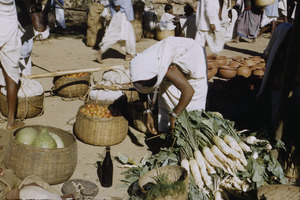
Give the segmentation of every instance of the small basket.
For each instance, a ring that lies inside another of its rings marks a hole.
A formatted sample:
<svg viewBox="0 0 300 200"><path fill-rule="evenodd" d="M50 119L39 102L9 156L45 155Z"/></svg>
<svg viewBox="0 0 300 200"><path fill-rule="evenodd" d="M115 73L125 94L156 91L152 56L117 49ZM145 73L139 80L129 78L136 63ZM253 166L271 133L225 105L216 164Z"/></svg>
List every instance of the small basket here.
<svg viewBox="0 0 300 200"><path fill-rule="evenodd" d="M18 97L18 103L16 117L17 119L21 119L32 118L37 116L43 113L44 107L44 93L42 94L37 96L29 97ZM8 112L7 97L1 93L0 94L0 110L2 114L4 117L8 117Z"/></svg>
<svg viewBox="0 0 300 200"><path fill-rule="evenodd" d="M15 137L12 137L7 146L4 157L4 163L7 168L13 169L16 175L22 179L23 179L30 175L36 175L43 179L49 184L58 184L67 181L73 174L77 164L77 145L76 140L74 136L68 132L58 128L46 126L34 125L29 127L36 129L39 133L44 127L50 132L57 134L64 141L65 148L50 149L37 147L29 145L24 144L17 141ZM23 128L21 128L14 132L14 135L20 130Z"/></svg>
<svg viewBox="0 0 300 200"><path fill-rule="evenodd" d="M84 105L79 107L74 126L74 130L75 134L79 139L85 143L98 146L109 146L117 144L122 142L125 138L127 134L128 130L128 123L126 119L122 116L110 118L94 118L89 116L85 114L80 111Z"/></svg>
<svg viewBox="0 0 300 200"><path fill-rule="evenodd" d="M166 166L152 169L152 170L146 173L139 179L138 184L139 189L147 196L147 191L145 191L143 186L149 183L156 183L155 177L159 175L165 174L169 180L169 181L174 182L179 181L183 181L186 188L184 192L177 194L179 193L174 193L171 195L163 197L158 197L154 199L161 200L166 200L183 199L187 199L188 193L189 178L188 173L186 169L180 166L174 165L168 165L170 166Z"/></svg>
<svg viewBox="0 0 300 200"><path fill-rule="evenodd" d="M160 30L156 30L156 39L159 40L159 41L164 39L170 36L175 36L175 30L162 30L164 31Z"/></svg>
<svg viewBox="0 0 300 200"><path fill-rule="evenodd" d="M63 76L55 77L53 81L54 87L54 91L60 96L69 98L78 97L83 97L88 91L90 84L90 80L91 78L89 73L88 75L81 77L65 77Z"/></svg>
<svg viewBox="0 0 300 200"><path fill-rule="evenodd" d="M255 0L255 5L258 7L266 7L264 6L270 5L276 2L274 1L276 0Z"/></svg>

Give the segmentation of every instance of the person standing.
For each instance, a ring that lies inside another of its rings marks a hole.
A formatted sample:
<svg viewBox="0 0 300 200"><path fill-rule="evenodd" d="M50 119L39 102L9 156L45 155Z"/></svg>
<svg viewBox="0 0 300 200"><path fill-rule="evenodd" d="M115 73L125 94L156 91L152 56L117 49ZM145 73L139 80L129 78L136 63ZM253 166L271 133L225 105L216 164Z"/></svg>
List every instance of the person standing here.
<svg viewBox="0 0 300 200"><path fill-rule="evenodd" d="M56 27L58 31L62 31L62 30L66 29L65 18L64 7L63 9L64 4L64 0L52 0L52 5L55 9L56 26Z"/></svg>
<svg viewBox="0 0 300 200"><path fill-rule="evenodd" d="M182 27L182 29L184 33L185 37L195 39L196 31L197 33L196 24L196 15L194 13L194 9L190 4L186 4L184 7L184 11L185 13L186 19L183 24Z"/></svg>
<svg viewBox="0 0 300 200"><path fill-rule="evenodd" d="M158 99L158 131L168 131L169 129L174 130L176 120L185 109L188 111L205 109L207 92L208 87L207 80L207 65L205 49L194 40L189 38L169 36L145 50L132 59L130 63L130 70L131 80L135 89L138 91L146 113L147 113L147 129L153 134L157 134L147 95L157 89L159 90Z"/></svg>
<svg viewBox="0 0 300 200"><path fill-rule="evenodd" d="M22 34L19 30L19 23L17 17L15 2L14 0L0 0L0 56L0 85L6 86L7 93L8 113L7 124L6 129L11 130L24 126L24 123L16 120L15 115L17 107L17 93L19 88L18 84L20 79L19 68L19 62L21 51L21 34Z"/></svg>
<svg viewBox="0 0 300 200"><path fill-rule="evenodd" d="M134 30L132 25L130 21L134 21L134 15L133 8L131 0L110 0L111 12L112 18L103 38L99 46L100 48L94 55L99 63L102 63L102 54L108 50L113 44L118 43L120 44L122 48L126 53L125 60L129 61L135 56L136 52L136 42Z"/></svg>
<svg viewBox="0 0 300 200"><path fill-rule="evenodd" d="M224 32L222 29L220 21L221 14L220 9L220 5L219 0L198 0L196 16L196 22L197 32L195 40L199 42L201 46L205 47L206 43L212 52L216 54L220 53L223 49L225 42L224 36Z"/></svg>
<svg viewBox="0 0 300 200"><path fill-rule="evenodd" d="M34 28L31 20L30 13L30 1L28 0L16 0L16 4L17 10L18 21L25 31L22 37L21 36L22 48L20 60L20 72L24 75L30 75L31 73L31 69L32 65L31 60L31 53L33 46Z"/></svg>
<svg viewBox="0 0 300 200"><path fill-rule="evenodd" d="M262 9L260 8L255 7L255 6L252 0L237 0L235 7L239 10L239 16L237 22L237 37L231 42L239 42L241 37L247 38L248 39L252 39L253 44L256 40L257 35L260 27L262 16Z"/></svg>

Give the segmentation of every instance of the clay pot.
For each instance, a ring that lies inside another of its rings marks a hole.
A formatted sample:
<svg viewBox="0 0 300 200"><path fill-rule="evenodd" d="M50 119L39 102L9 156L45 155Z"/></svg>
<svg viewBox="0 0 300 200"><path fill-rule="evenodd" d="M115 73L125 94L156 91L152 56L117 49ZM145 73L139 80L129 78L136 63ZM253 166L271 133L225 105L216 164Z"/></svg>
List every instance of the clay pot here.
<svg viewBox="0 0 300 200"><path fill-rule="evenodd" d="M232 61L229 63L229 67L230 66L234 68L238 68L240 65L240 63L236 61Z"/></svg>
<svg viewBox="0 0 300 200"><path fill-rule="evenodd" d="M249 67L251 71L256 70L256 66L252 66L250 67Z"/></svg>
<svg viewBox="0 0 300 200"><path fill-rule="evenodd" d="M217 65L218 66L222 66L227 65L226 59L217 59L215 60Z"/></svg>
<svg viewBox="0 0 300 200"><path fill-rule="evenodd" d="M250 57L247 59L255 61L256 63L260 63L261 61L261 57L259 56L252 56L254 57Z"/></svg>
<svg viewBox="0 0 300 200"><path fill-rule="evenodd" d="M262 70L254 70L252 73L253 75L261 78L264 76L264 71Z"/></svg>
<svg viewBox="0 0 300 200"><path fill-rule="evenodd" d="M220 66L218 72L219 72L219 76L223 78L228 79L235 77L237 72L236 68L235 68L228 66L224 65L226 66Z"/></svg>
<svg viewBox="0 0 300 200"><path fill-rule="evenodd" d="M218 57L216 55L207 55L207 60L214 60Z"/></svg>
<svg viewBox="0 0 300 200"><path fill-rule="evenodd" d="M250 68L245 66L242 66L238 68L237 71L237 75L243 76L247 78L251 76L251 72Z"/></svg>
<svg viewBox="0 0 300 200"><path fill-rule="evenodd" d="M217 74L218 70L218 68L216 67L213 68L208 70L207 73L207 79L209 80L210 79Z"/></svg>
<svg viewBox="0 0 300 200"><path fill-rule="evenodd" d="M217 56L216 59L221 59L222 60L228 58L225 56Z"/></svg>
<svg viewBox="0 0 300 200"><path fill-rule="evenodd" d="M265 70L265 63L258 63L257 66L258 66L263 70Z"/></svg>
<svg viewBox="0 0 300 200"><path fill-rule="evenodd" d="M231 60L238 61L239 62L243 60L243 57L241 56L235 56L231 58L233 59Z"/></svg>
<svg viewBox="0 0 300 200"><path fill-rule="evenodd" d="M241 66L245 66L248 67L253 66L257 64L254 60L249 59L245 59L241 62Z"/></svg>
<svg viewBox="0 0 300 200"><path fill-rule="evenodd" d="M213 62L209 62L207 63L208 69L217 68L218 66L216 62L214 60Z"/></svg>
<svg viewBox="0 0 300 200"><path fill-rule="evenodd" d="M226 65L229 65L232 61L232 59L230 58L226 58Z"/></svg>

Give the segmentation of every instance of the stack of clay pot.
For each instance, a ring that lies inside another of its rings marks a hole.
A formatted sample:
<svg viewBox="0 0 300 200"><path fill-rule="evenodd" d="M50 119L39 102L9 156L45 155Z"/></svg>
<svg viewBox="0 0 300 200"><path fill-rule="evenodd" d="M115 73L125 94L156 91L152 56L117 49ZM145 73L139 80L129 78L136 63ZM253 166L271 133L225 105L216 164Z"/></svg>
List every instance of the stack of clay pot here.
<svg viewBox="0 0 300 200"><path fill-rule="evenodd" d="M265 64L264 60L263 58L262 60L260 56L255 56L247 58L243 58L242 56L237 56L229 58L230 57L222 56L209 55L207 56L208 70L208 79L212 78L214 76L218 73L218 76L225 79L230 79L235 77L236 75L241 76L248 78L252 75L257 77L262 78L264 74Z"/></svg>

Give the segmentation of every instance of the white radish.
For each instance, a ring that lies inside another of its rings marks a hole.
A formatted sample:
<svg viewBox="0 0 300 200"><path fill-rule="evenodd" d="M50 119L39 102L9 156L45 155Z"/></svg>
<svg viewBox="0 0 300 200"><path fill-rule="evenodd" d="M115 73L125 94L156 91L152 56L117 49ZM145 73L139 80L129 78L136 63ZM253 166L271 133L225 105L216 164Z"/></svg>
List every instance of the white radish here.
<svg viewBox="0 0 300 200"><path fill-rule="evenodd" d="M232 158L240 158L240 154L236 151L228 146L220 137L216 136L214 136L213 139L213 141L219 148L224 154L230 156Z"/></svg>
<svg viewBox="0 0 300 200"><path fill-rule="evenodd" d="M190 159L189 162L190 169L192 174L199 189L203 189L204 188L204 184L202 180L201 173L200 175L199 167L196 160L194 159Z"/></svg>
<svg viewBox="0 0 300 200"><path fill-rule="evenodd" d="M185 168L187 171L189 175L190 172L189 167L189 163L187 159L183 159L182 161L181 159L181 166Z"/></svg>
<svg viewBox="0 0 300 200"><path fill-rule="evenodd" d="M206 170L205 159L201 152L199 150L195 150L197 151L194 151L194 156L196 161L197 161L200 171L201 174L206 185L207 186L213 185L212 184L212 180L210 176L208 174Z"/></svg>
<svg viewBox="0 0 300 200"><path fill-rule="evenodd" d="M213 166L221 168L223 171L228 172L225 168L217 159L208 147L204 147L202 150L203 154L205 158L208 162L210 164Z"/></svg>
<svg viewBox="0 0 300 200"><path fill-rule="evenodd" d="M222 200L221 192L219 191L215 191L214 194L214 199L217 200Z"/></svg>
<svg viewBox="0 0 300 200"><path fill-rule="evenodd" d="M227 158L216 145L214 145L211 147L211 151L215 156L218 160L220 160L224 165L224 163L228 165L231 168L228 171L232 172L229 174L235 174L232 171L236 170L235 166L231 159Z"/></svg>
<svg viewBox="0 0 300 200"><path fill-rule="evenodd" d="M232 148L238 152L240 153L244 152L242 150L235 139L229 135L225 135L223 138L224 142L226 143Z"/></svg>
<svg viewBox="0 0 300 200"><path fill-rule="evenodd" d="M256 141L257 140L255 136L248 136L245 140L246 143L249 144L254 144Z"/></svg>
<svg viewBox="0 0 300 200"><path fill-rule="evenodd" d="M234 163L237 170L241 171L245 171L245 169L238 159L232 159L233 163Z"/></svg>
<svg viewBox="0 0 300 200"><path fill-rule="evenodd" d="M238 143L241 148L243 151L249 153L247 152L252 152L251 148L246 144L243 142L241 141Z"/></svg>
<svg viewBox="0 0 300 200"><path fill-rule="evenodd" d="M205 162L206 168L207 170L210 175L215 174L216 174L216 172L213 166L212 166L208 163L206 159L205 158Z"/></svg>
<svg viewBox="0 0 300 200"><path fill-rule="evenodd" d="M241 185L240 185L237 183L232 179L228 179L224 181L232 185L233 187L234 188L238 190L242 190Z"/></svg>

